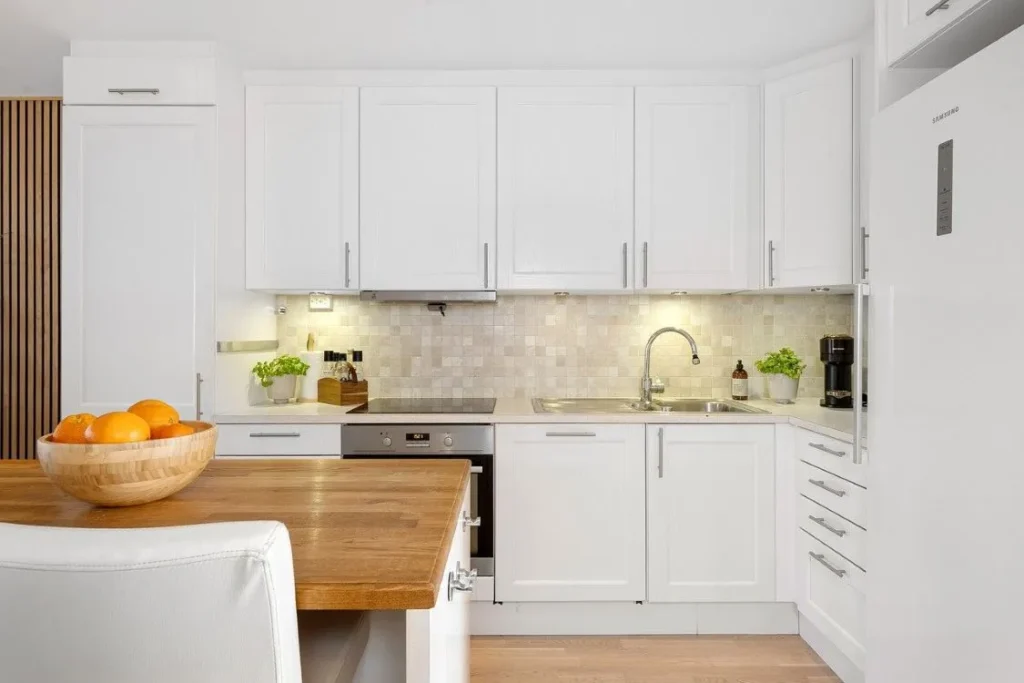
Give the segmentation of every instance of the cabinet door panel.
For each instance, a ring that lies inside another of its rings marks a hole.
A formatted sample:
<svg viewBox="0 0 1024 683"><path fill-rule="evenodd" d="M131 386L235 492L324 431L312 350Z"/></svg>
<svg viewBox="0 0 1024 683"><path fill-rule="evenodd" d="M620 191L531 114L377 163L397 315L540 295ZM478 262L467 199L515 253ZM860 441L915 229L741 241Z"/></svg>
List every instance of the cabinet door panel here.
<svg viewBox="0 0 1024 683"><path fill-rule="evenodd" d="M213 327L215 187L215 111L208 107L111 107L99 106L64 108L62 151L62 413L118 411L145 397L160 397L190 420L197 415L197 373L210 380L201 385L206 406L212 406L214 331Z"/></svg>
<svg viewBox="0 0 1024 683"><path fill-rule="evenodd" d="M499 228L499 288L517 290L620 290L631 287L630 266L623 251L633 249L633 93L631 88L499 88L500 119L498 156Z"/></svg>
<svg viewBox="0 0 1024 683"><path fill-rule="evenodd" d="M651 290L746 289L755 281L749 270L751 248L757 241L758 198L757 177L758 104L756 89L740 87L681 87L636 89L636 258L637 288Z"/></svg>
<svg viewBox="0 0 1024 683"><path fill-rule="evenodd" d="M361 214L360 219L362 288L381 290L421 290L434 289L477 290L494 288L493 266L495 239L495 89L484 87L427 88L377 87L361 89Z"/></svg>
<svg viewBox="0 0 1024 683"><path fill-rule="evenodd" d="M853 62L846 60L832 65L767 84L765 90L765 238L770 244L765 245L766 271L765 284L769 287L794 287L851 284L853 275L854 204L853 117Z"/></svg>
<svg viewBox="0 0 1024 683"><path fill-rule="evenodd" d="M495 599L499 601L636 601L645 599L645 524L644 429L641 425L554 424L550 425L498 425L496 445L496 518Z"/></svg>
<svg viewBox="0 0 1024 683"><path fill-rule="evenodd" d="M774 428L767 425L704 425L682 426L648 427L648 478L649 590L650 602L747 602L775 600L774 555Z"/></svg>
<svg viewBox="0 0 1024 683"><path fill-rule="evenodd" d="M359 155L358 88L251 86L246 91L246 287L274 291L341 291L358 288L358 171Z"/></svg>

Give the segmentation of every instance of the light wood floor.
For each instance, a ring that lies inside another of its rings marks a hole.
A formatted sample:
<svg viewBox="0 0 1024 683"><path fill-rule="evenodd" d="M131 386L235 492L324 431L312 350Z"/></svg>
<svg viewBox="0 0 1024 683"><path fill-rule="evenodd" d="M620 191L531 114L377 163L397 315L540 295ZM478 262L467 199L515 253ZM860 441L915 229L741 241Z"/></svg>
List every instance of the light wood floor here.
<svg viewBox="0 0 1024 683"><path fill-rule="evenodd" d="M471 651L471 683L840 683L833 673L798 636L644 636L633 637L473 637Z"/></svg>

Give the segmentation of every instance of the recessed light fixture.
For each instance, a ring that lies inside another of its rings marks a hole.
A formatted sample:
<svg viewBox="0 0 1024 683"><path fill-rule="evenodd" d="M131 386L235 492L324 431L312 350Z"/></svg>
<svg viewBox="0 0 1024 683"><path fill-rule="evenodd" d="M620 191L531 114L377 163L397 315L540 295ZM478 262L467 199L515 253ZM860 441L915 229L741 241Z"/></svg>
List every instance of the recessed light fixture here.
<svg viewBox="0 0 1024 683"><path fill-rule="evenodd" d="M553 293L555 297L564 298L569 296L569 292L563 291L558 291Z"/></svg>
<svg viewBox="0 0 1024 683"><path fill-rule="evenodd" d="M814 287L809 290L813 293L827 293L830 291L830 287Z"/></svg>
<svg viewBox="0 0 1024 683"><path fill-rule="evenodd" d="M672 297L673 296L683 296L687 294L687 292L685 291L675 291L671 292Z"/></svg>

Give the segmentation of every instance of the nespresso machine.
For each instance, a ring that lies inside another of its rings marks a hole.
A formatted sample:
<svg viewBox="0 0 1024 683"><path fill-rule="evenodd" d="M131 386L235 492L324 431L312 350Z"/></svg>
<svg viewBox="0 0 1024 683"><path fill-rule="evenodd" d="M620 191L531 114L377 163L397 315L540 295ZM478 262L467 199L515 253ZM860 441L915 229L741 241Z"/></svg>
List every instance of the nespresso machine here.
<svg viewBox="0 0 1024 683"><path fill-rule="evenodd" d="M842 409L853 409L853 398L852 367L854 363L854 338L848 335L827 335L820 340L820 358L824 365L824 397L819 404L824 407Z"/></svg>

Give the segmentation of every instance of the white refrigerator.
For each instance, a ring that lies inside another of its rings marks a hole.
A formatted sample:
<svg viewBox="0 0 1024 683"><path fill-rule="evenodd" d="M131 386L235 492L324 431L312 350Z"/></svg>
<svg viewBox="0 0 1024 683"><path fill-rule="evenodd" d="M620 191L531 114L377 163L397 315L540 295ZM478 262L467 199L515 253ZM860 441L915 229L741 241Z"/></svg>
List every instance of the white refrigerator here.
<svg viewBox="0 0 1024 683"><path fill-rule="evenodd" d="M866 677L868 683L1005 683L1024 680L1024 402L1018 394L1024 382L1024 40L1021 28L882 112L872 127L870 367L871 376Z"/></svg>

